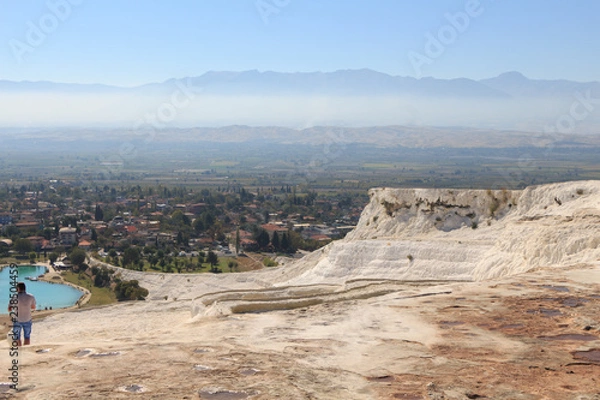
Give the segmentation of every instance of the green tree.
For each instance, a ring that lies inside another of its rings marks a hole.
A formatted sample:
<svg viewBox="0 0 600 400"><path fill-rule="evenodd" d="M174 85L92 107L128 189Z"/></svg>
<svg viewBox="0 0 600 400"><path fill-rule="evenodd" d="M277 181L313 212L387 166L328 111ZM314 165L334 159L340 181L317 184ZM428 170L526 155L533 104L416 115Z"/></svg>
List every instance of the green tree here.
<svg viewBox="0 0 600 400"><path fill-rule="evenodd" d="M238 226L236 230L235 242L235 246L236 256L239 252L241 239L240 241L240 231Z"/></svg>
<svg viewBox="0 0 600 400"><path fill-rule="evenodd" d="M157 264L158 260L158 259L155 255L151 254L152 255L148 256L148 261L150 265L151 268L155 266Z"/></svg>
<svg viewBox="0 0 600 400"><path fill-rule="evenodd" d="M147 289L139 286L139 282L136 280L131 280L129 281L120 281L116 284L115 291L116 296L119 301L130 300L144 300L149 293Z"/></svg>
<svg viewBox="0 0 600 400"><path fill-rule="evenodd" d="M276 251L280 250L280 242L279 237L277 232L273 232L273 236L271 240L271 243L275 251Z"/></svg>
<svg viewBox="0 0 600 400"><path fill-rule="evenodd" d="M109 268L103 267L101 268L94 268L93 267L92 272L94 275L94 285L97 287L106 287L110 286L111 280L110 273L108 269Z"/></svg>
<svg viewBox="0 0 600 400"><path fill-rule="evenodd" d="M15 237L20 234L20 232L19 228L14 225L9 225L5 227L5 232L6 236L11 237Z"/></svg>
<svg viewBox="0 0 600 400"><path fill-rule="evenodd" d="M129 247L124 251L123 256L122 263L123 267L131 265L136 267L140 259L140 253L138 248L136 247Z"/></svg>
<svg viewBox="0 0 600 400"><path fill-rule="evenodd" d="M51 240L52 238L53 230L50 228L47 227L43 230L42 235L46 240Z"/></svg>
<svg viewBox="0 0 600 400"><path fill-rule="evenodd" d="M33 245L28 239L20 238L16 240L14 244L15 250L16 251L22 255L23 255L32 251L33 251Z"/></svg>
<svg viewBox="0 0 600 400"><path fill-rule="evenodd" d="M301 249L304 241L299 233L292 230L290 230L289 232L288 230L289 246L289 250L287 250L291 253L295 253L299 247Z"/></svg>
<svg viewBox="0 0 600 400"><path fill-rule="evenodd" d="M281 249L285 252L290 252L290 242L287 234L285 233L283 233L281 241Z"/></svg>
<svg viewBox="0 0 600 400"><path fill-rule="evenodd" d="M32 265L35 261L37 257L37 254L34 252L30 252L29 255L30 262Z"/></svg>
<svg viewBox="0 0 600 400"><path fill-rule="evenodd" d="M218 269L214 266L218 265L219 262L217 254L212 251L209 251L207 255L207 257L206 261L210 264L211 268L211 272L218 272Z"/></svg>
<svg viewBox="0 0 600 400"><path fill-rule="evenodd" d="M49 261L53 264L55 263L59 256L59 254L55 252L51 252L48 256Z"/></svg>
<svg viewBox="0 0 600 400"><path fill-rule="evenodd" d="M215 222L215 217L212 212L208 211L207 211L202 214L203 223L205 231L206 230L212 228L212 227Z"/></svg>
<svg viewBox="0 0 600 400"><path fill-rule="evenodd" d="M314 191L309 191L306 197L305 196L305 201L307 206L312 206L317 197L317 193Z"/></svg>
<svg viewBox="0 0 600 400"><path fill-rule="evenodd" d="M104 215L104 213L102 209L99 205L96 205L95 212L95 221L103 221Z"/></svg>
<svg viewBox="0 0 600 400"><path fill-rule="evenodd" d="M237 269L238 265L238 263L234 261L229 261L228 264L229 271L231 272L236 269Z"/></svg>
<svg viewBox="0 0 600 400"><path fill-rule="evenodd" d="M80 264L79 267L79 272L84 272L89 268L88 264L84 262L85 263Z"/></svg>
<svg viewBox="0 0 600 400"><path fill-rule="evenodd" d="M269 244L270 240L268 233L263 229L258 229L256 236L255 234L255 239L257 243L259 248L263 250L267 248Z"/></svg>
<svg viewBox="0 0 600 400"><path fill-rule="evenodd" d="M66 250L64 246L56 246L54 250L57 254L58 252L59 258L60 256L60 255L66 252Z"/></svg>
<svg viewBox="0 0 600 400"><path fill-rule="evenodd" d="M71 260L72 264L78 267L82 265L85 261L87 256L85 251L80 248L76 247L70 252L69 257L70 261Z"/></svg>
<svg viewBox="0 0 600 400"><path fill-rule="evenodd" d="M174 225L179 227L184 226L189 226L191 225L189 217L184 214L181 210L175 210L171 216L171 221Z"/></svg>
<svg viewBox="0 0 600 400"><path fill-rule="evenodd" d="M204 223L202 219L200 218L196 218L193 223L193 228L196 233L197 234L198 234L202 233L205 229Z"/></svg>
<svg viewBox="0 0 600 400"><path fill-rule="evenodd" d="M156 251L155 247L151 246L144 246L143 251L143 253L147 255L151 255L155 253Z"/></svg>

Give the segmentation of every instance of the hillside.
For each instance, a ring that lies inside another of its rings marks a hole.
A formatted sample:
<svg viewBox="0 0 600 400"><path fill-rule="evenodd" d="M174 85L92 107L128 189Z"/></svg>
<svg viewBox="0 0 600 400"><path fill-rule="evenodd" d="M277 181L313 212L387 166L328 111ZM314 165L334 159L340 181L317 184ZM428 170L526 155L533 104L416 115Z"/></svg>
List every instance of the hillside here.
<svg viewBox="0 0 600 400"><path fill-rule="evenodd" d="M374 189L370 191L371 200L364 210L356 229L343 240L334 243L302 260L286 272L286 279L280 284L299 285L369 279L416 280L484 280L521 273L537 267L569 265L600 260L600 181L585 181L530 187L522 191L446 190L438 189Z"/></svg>
<svg viewBox="0 0 600 400"><path fill-rule="evenodd" d="M375 296L395 291L403 282L480 281L518 274L541 267L558 267L597 262L600 258L600 181L580 181L530 187L522 191L486 190L406 189L379 188L370 190L371 200L364 210L356 228L343 239L332 243L289 265L243 274L204 275L150 274L121 269L124 279L138 279L150 292L149 298L153 300L169 299L194 300L192 314L227 314L231 312L264 311Z"/></svg>
<svg viewBox="0 0 600 400"><path fill-rule="evenodd" d="M345 238L288 266L241 274L153 274L121 270L123 277L137 280L151 291L148 300L34 316L32 345L18 351L19 389L0 381L0 399L101 398L177 398L270 400L275 398L338 400L420 399L579 400L599 399L597 380L600 363L599 287L600 283L600 182L586 181L531 187L521 191L474 191L374 189L357 228ZM12 365L7 341L0 341L0 366ZM8 322L0 322L4 333Z"/></svg>

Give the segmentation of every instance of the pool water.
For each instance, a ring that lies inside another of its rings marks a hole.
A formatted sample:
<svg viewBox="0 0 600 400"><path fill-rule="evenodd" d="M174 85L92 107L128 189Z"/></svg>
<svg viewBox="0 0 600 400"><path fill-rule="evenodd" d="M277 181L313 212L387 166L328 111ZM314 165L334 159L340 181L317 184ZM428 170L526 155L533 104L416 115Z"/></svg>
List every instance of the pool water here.
<svg viewBox="0 0 600 400"><path fill-rule="evenodd" d="M36 277L45 273L47 268L41 266L18 266L18 280L26 283L27 292L35 296L37 305L37 310L43 310L52 307L52 309L69 307L75 304L83 294L81 291L67 285L61 284L56 284L40 281L30 281L25 277ZM0 270L0 314L7 314L7 309L10 296L10 286L11 284L9 272L10 268L6 266Z"/></svg>

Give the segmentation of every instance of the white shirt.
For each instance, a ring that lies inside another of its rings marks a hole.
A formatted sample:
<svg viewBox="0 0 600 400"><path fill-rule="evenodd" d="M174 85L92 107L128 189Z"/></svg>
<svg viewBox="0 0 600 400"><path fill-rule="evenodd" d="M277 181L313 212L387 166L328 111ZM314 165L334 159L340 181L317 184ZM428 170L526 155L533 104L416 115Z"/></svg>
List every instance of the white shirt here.
<svg viewBox="0 0 600 400"><path fill-rule="evenodd" d="M27 322L33 319L31 314L32 308L36 308L36 301L34 296L28 293L21 292L17 294L18 302L18 309L17 322Z"/></svg>

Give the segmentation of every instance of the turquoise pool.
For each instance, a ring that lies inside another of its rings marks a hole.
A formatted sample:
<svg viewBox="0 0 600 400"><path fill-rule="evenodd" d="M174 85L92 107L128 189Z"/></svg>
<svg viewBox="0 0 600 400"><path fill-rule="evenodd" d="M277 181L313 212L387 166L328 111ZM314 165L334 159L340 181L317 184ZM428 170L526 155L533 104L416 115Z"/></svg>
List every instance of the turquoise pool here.
<svg viewBox="0 0 600 400"><path fill-rule="evenodd" d="M84 293L68 285L50 283L41 281L32 281L25 278L28 277L36 277L45 273L46 269L44 266L18 266L18 281L22 281L26 283L27 291L35 296L38 310L44 310L46 307L55 309L68 307L74 305ZM9 267L5 266L0 271L0 314L7 314L7 309L10 296L10 282Z"/></svg>

